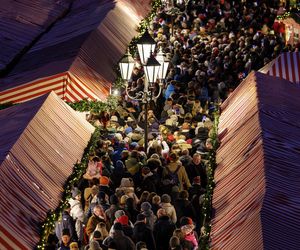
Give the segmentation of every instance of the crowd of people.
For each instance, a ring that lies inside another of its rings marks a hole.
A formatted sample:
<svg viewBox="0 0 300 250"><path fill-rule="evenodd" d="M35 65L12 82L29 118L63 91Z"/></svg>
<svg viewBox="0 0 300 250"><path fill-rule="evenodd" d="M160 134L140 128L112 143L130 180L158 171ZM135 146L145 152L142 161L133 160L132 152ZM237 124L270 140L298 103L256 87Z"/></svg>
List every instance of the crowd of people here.
<svg viewBox="0 0 300 250"><path fill-rule="evenodd" d="M171 62L163 91L159 98L149 103L148 118L148 149L144 148L145 111L143 107L123 94L116 110L109 113L105 111L92 118L95 125L101 128L102 134L95 151L91 156L86 172L78 184L73 190L69 205L64 211L61 218L56 224L55 234L58 242L53 241L60 250L71 249L87 249L91 250L104 249L132 250L137 249L161 250L176 249L192 250L201 249L199 242L202 227L206 221L201 209L207 186L207 169L208 155L213 148L212 139L214 120L213 113L219 105L248 74L252 70L257 70L282 52L297 49L286 46L281 35L273 32L273 23L276 16L276 6L271 6L272 1L234 1L201 0L189 1L188 5L178 4L180 11L176 16L171 16L165 7L160 9L148 30L159 45L165 51ZM132 92L143 90L143 74L138 66L134 70L129 84ZM158 84L152 90L158 92Z"/></svg>

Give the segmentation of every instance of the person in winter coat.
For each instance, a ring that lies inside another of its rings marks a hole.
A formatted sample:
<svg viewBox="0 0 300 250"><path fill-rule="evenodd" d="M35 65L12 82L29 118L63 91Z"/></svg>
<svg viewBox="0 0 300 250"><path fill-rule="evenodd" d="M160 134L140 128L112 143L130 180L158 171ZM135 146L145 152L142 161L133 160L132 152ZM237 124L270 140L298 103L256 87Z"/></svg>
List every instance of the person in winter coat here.
<svg viewBox="0 0 300 250"><path fill-rule="evenodd" d="M116 164L118 160L121 160L121 155L124 150L127 150L126 145L127 144L123 141L120 141L118 145L118 147L113 153L112 158L113 166L116 166Z"/></svg>
<svg viewBox="0 0 300 250"><path fill-rule="evenodd" d="M176 153L172 152L169 157L170 161L170 163L165 167L169 169L164 169L163 173L163 177L167 175L168 175L168 170L173 173L177 171L179 190L181 191L185 189L185 186L187 189L191 187L191 183L190 182L187 174L185 169L182 165Z"/></svg>
<svg viewBox="0 0 300 250"><path fill-rule="evenodd" d="M61 238L58 239L60 240L59 247L56 249L61 250L70 250L70 245L71 241L70 232L68 228L64 228L66 229L63 229L61 234Z"/></svg>
<svg viewBox="0 0 300 250"><path fill-rule="evenodd" d="M127 195L129 197L133 198L136 205L139 201L139 200L135 193L133 180L130 178L122 178L121 183L121 185L116 190L116 194L120 193L123 194Z"/></svg>
<svg viewBox="0 0 300 250"><path fill-rule="evenodd" d="M179 199L176 200L174 206L176 210L177 217L180 218L184 216L186 216L191 217L194 221L196 217L196 212L194 207L192 203L189 200L189 195L187 191L185 190L179 193Z"/></svg>
<svg viewBox="0 0 300 250"><path fill-rule="evenodd" d="M133 233L133 229L129 223L129 219L127 215L123 215L121 216L115 220L115 223L119 222L120 223L121 223L124 234L129 237L132 238Z"/></svg>
<svg viewBox="0 0 300 250"><path fill-rule="evenodd" d="M55 233L61 244L63 230L68 228L68 232L70 237L71 243L72 241L76 241L78 240L77 235L75 228L75 222L70 214L71 209L69 203L66 209L62 212L62 216L61 219L56 222L55 231Z"/></svg>
<svg viewBox="0 0 300 250"><path fill-rule="evenodd" d="M151 172L149 167L145 166L142 168L141 175L141 184L140 182L138 189L137 187L137 192L141 194L143 191L156 192L156 187L155 185L156 181L154 176L152 172Z"/></svg>
<svg viewBox="0 0 300 250"><path fill-rule="evenodd" d="M146 224L151 228L149 229L153 230L154 224L157 218L154 214L152 210L151 209L152 207L150 203L148 202L143 202L141 205L141 210L142 214L144 214L146 218Z"/></svg>
<svg viewBox="0 0 300 250"><path fill-rule="evenodd" d="M194 230L195 226L192 219L189 217L182 217L180 221L180 230L182 234L182 242L183 248L189 250L193 250L198 249L198 238L197 234Z"/></svg>
<svg viewBox="0 0 300 250"><path fill-rule="evenodd" d="M139 213L139 212L136 208L136 204L135 206L133 198L130 197L126 199L125 204L125 209L124 209L126 214L128 215L129 219L132 223L135 223L136 221L137 216Z"/></svg>
<svg viewBox="0 0 300 250"><path fill-rule="evenodd" d="M82 208L81 199L81 194L78 189L74 189L72 193L72 198L69 199L69 203L71 207L70 214L75 222L75 227L79 243L80 242L82 242L84 233L83 230L83 224L85 220L85 217L84 212Z"/></svg>
<svg viewBox="0 0 300 250"><path fill-rule="evenodd" d="M105 192L101 191L97 194L97 203L102 207L104 212L108 209L109 209L110 206L107 199L108 199L109 196L105 193Z"/></svg>
<svg viewBox="0 0 300 250"><path fill-rule="evenodd" d="M99 191L99 179L95 178L91 180L89 180L89 187L85 188L84 193L84 201L85 199L84 210L87 214L91 203L94 202L96 202L96 197Z"/></svg>
<svg viewBox="0 0 300 250"><path fill-rule="evenodd" d="M146 217L144 214L140 214L137 216L137 220L135 224L134 223L133 234L133 238L136 243L140 241L141 241L145 242L149 250L156 250L156 247L154 239L153 232L146 224Z"/></svg>
<svg viewBox="0 0 300 250"><path fill-rule="evenodd" d="M111 225L113 225L115 218L115 212L120 209L118 197L114 194L112 195L111 195L109 199L110 201L110 206L105 212L106 217L110 224Z"/></svg>
<svg viewBox="0 0 300 250"><path fill-rule="evenodd" d="M166 211L166 215L169 216L169 217L174 224L176 224L177 220L177 218L176 211L174 207L171 203L171 197L167 194L163 194L161 198L161 200L160 207Z"/></svg>
<svg viewBox="0 0 300 250"><path fill-rule="evenodd" d="M154 229L153 231L154 237L156 244L156 249L159 250L163 250L168 249L169 243L169 241L172 236L175 229L175 225L170 219L165 210L165 209L162 208L158 210L157 214L158 218L154 225Z"/></svg>
<svg viewBox="0 0 300 250"><path fill-rule="evenodd" d="M86 232L89 238L95 229L98 223L103 222L105 223L106 222L104 212L101 206L100 205L96 205L93 210L93 214L89 219L87 223L86 230Z"/></svg>
<svg viewBox="0 0 300 250"><path fill-rule="evenodd" d="M123 229L121 223L118 223L118 222L114 224L113 229L111 235L104 239L103 244L105 246L108 248L111 244L111 242L114 242L115 246L115 249L130 250L135 250L135 245L134 243L128 236L124 235Z"/></svg>
<svg viewBox="0 0 300 250"><path fill-rule="evenodd" d="M191 182L193 181L195 177L200 176L201 182L201 186L204 188L206 188L207 182L207 176L206 169L205 165L202 160L201 154L197 153L196 152L193 156L192 162L189 164L185 166L186 171Z"/></svg>
<svg viewBox="0 0 300 250"><path fill-rule="evenodd" d="M142 165L138 151L134 150L132 151L131 151L128 158L125 162L125 165L128 171L133 177L139 172Z"/></svg>

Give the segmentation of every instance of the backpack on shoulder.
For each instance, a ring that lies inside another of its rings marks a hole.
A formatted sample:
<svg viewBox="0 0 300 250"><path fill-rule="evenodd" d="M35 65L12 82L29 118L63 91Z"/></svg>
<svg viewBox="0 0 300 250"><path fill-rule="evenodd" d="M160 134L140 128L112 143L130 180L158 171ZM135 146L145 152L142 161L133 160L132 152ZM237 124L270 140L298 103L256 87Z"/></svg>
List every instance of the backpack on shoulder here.
<svg viewBox="0 0 300 250"><path fill-rule="evenodd" d="M178 172L181 166L182 165L178 165L176 170L173 172L166 166L167 173L164 177L162 181L162 184L165 186L174 186L179 185L179 180L177 172Z"/></svg>

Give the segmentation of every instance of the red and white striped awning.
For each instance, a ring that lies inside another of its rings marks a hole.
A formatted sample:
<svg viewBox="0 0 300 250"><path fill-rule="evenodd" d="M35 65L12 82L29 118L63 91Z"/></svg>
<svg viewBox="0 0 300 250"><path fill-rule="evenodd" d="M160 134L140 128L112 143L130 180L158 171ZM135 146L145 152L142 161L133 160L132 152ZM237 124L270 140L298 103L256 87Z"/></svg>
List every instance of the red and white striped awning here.
<svg viewBox="0 0 300 250"><path fill-rule="evenodd" d="M211 225L211 242L210 249L214 250L251 249L299 249L300 241L300 219L299 215L300 205L299 201L300 185L299 151L300 145L300 104L298 100L300 93L300 85L292 83L286 80L253 71L247 77L224 102L221 107L222 112L219 121L219 134L220 146L217 151L217 161L218 165L215 171L214 178L216 186L214 190L212 204L214 213Z"/></svg>
<svg viewBox="0 0 300 250"><path fill-rule="evenodd" d="M66 101L71 102L75 102L84 99L94 100L99 99L95 93L85 84L82 82L70 72L66 72L48 77L47 77L30 82L26 84L3 91L0 94L0 103L4 103L9 102L18 103L27 101L35 98L49 92L53 91L61 98Z"/></svg>
<svg viewBox="0 0 300 250"><path fill-rule="evenodd" d="M0 204L0 250L22 250L35 249L40 237L39 233L41 224L45 219L48 211L56 209L59 204L64 184L72 172L75 163L80 160L94 130L94 127L81 117L71 108L52 92L29 101L0 111L0 191L1 195Z"/></svg>
<svg viewBox="0 0 300 250"><path fill-rule="evenodd" d="M295 83L299 83L300 81L300 52L284 52L276 58L259 70L259 72L260 72L273 76L280 77L280 78L288 80Z"/></svg>
<svg viewBox="0 0 300 250"><path fill-rule="evenodd" d="M18 62L6 76L0 79L0 103L11 102L15 103L22 102L52 91L65 100L72 102L88 98L105 100L109 94L109 90L116 77L114 68L126 50L129 43L137 33L137 26L141 19L147 14L151 7L150 0L140 1L136 0L100 1L87 0L83 1L75 1L70 10L62 19L56 21L49 31L42 35ZM15 43L22 43L23 36L14 31ZM43 5L39 8L45 8L46 1L42 1L37 5ZM26 6L26 0L19 1ZM16 52L6 60L15 56Z"/></svg>

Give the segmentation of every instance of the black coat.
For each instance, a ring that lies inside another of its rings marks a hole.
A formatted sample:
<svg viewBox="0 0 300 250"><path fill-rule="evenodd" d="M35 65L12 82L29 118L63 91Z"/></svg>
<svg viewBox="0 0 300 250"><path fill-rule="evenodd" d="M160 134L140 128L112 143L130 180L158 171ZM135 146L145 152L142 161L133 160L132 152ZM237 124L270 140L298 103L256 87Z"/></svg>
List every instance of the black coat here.
<svg viewBox="0 0 300 250"><path fill-rule="evenodd" d="M157 181L155 180L155 176L153 175L149 176L148 176L145 178L142 177L142 179L140 185L141 190L140 193L144 192L142 191L147 191L151 193L152 192L156 192L156 188L155 184Z"/></svg>
<svg viewBox="0 0 300 250"><path fill-rule="evenodd" d="M196 213L195 209L193 205L189 200L181 199L180 198L176 200L174 206L176 211L177 217L178 218L180 218L184 216L189 217L193 219L194 222L196 218ZM178 222L179 224L179 219Z"/></svg>
<svg viewBox="0 0 300 250"><path fill-rule="evenodd" d="M134 226L133 231L133 238L135 242L136 243L140 241L144 241L146 244L148 249L151 250L156 250L156 248L153 233L151 229L143 222L141 221L137 221Z"/></svg>
<svg viewBox="0 0 300 250"><path fill-rule="evenodd" d="M124 235L123 231L119 230L115 230L112 236L108 236L103 242L104 249L108 249L107 248L112 241L115 243L116 247L117 250L135 250L135 245L133 241L127 236Z"/></svg>
<svg viewBox="0 0 300 250"><path fill-rule="evenodd" d="M185 167L187 174L191 183L193 182L193 180L196 176L200 176L201 180L201 186L204 188L206 188L207 182L207 175L205 166L202 162L198 165L195 165L192 161L192 163L186 166Z"/></svg>
<svg viewBox="0 0 300 250"><path fill-rule="evenodd" d="M169 245L169 241L173 234L173 232L176 228L168 216L163 216L159 218L158 219L154 225L154 229L153 231L154 237L156 244L156 249L159 250L163 250L168 249Z"/></svg>

